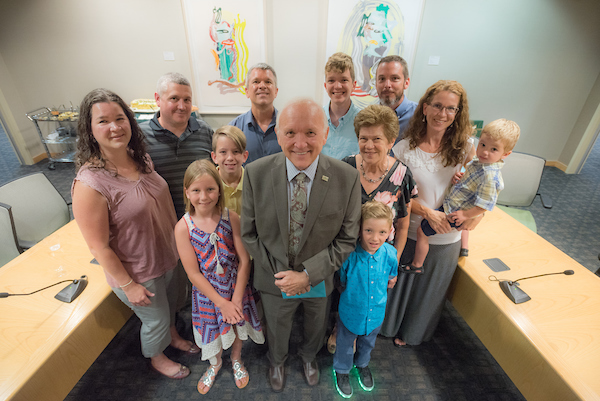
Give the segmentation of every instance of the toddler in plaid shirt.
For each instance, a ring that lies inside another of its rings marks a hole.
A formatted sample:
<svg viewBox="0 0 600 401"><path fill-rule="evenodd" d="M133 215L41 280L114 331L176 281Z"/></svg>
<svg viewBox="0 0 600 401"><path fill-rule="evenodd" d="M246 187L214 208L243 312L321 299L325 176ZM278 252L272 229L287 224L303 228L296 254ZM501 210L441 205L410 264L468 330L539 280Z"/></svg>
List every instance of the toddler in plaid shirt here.
<svg viewBox="0 0 600 401"><path fill-rule="evenodd" d="M466 219L471 219L483 214L486 210L491 211L495 205L498 194L504 186L500 171L506 157L510 155L520 136L520 128L515 122L505 119L498 119L487 124L483 129L476 151L476 156L467 165L464 173L457 173L454 178L455 184L445 198L443 204L438 210L444 212L451 227L460 227ZM412 263L403 267L402 272L423 273L422 267L429 250L428 236L437 234L427 220L423 219L417 233L417 242Z"/></svg>

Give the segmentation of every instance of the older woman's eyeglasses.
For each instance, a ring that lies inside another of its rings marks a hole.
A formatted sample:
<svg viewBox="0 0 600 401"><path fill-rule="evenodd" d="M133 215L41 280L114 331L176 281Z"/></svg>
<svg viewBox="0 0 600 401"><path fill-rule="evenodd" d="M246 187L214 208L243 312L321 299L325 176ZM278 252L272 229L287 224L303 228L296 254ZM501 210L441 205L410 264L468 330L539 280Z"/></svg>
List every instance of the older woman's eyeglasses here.
<svg viewBox="0 0 600 401"><path fill-rule="evenodd" d="M444 106L440 103L435 103L430 105L439 113L443 112L445 109L447 114L452 115L458 113L459 109L460 108L452 106L446 107Z"/></svg>

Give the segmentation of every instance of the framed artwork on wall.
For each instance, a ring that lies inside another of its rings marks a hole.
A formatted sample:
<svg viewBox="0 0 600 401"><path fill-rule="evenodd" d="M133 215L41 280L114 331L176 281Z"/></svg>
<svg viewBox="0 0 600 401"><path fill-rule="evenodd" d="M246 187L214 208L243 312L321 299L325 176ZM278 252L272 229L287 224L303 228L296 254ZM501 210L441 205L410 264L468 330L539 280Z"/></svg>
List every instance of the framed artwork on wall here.
<svg viewBox="0 0 600 401"><path fill-rule="evenodd" d="M248 68L255 64L266 60L266 49L264 0L182 0L187 39L192 66L194 93L200 113L223 114L241 113L248 110L249 103L245 93L245 80Z"/></svg>
<svg viewBox="0 0 600 401"><path fill-rule="evenodd" d="M344 52L352 57L354 65L357 84L352 93L352 100L361 108L378 101L375 85L375 73L380 59L388 55L399 55L407 61L410 75L414 58L425 0L329 0L327 35L326 58L337 52ZM323 100L325 105L330 101L325 93Z"/></svg>

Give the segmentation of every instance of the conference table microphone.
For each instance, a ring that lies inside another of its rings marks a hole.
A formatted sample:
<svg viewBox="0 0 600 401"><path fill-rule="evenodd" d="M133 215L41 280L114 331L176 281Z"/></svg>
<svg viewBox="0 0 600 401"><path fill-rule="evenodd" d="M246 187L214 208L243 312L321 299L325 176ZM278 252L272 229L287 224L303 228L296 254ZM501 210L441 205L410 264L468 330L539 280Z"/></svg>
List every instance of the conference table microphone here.
<svg viewBox="0 0 600 401"><path fill-rule="evenodd" d="M516 304L522 303L527 301L531 299L524 291L519 288L519 284L516 283L519 281L534 278L551 275L565 274L566 275L573 275L575 271L571 270L566 270L562 272L550 273L532 276L518 279L513 281L507 280L503 280L499 282L500 287L507 297Z"/></svg>

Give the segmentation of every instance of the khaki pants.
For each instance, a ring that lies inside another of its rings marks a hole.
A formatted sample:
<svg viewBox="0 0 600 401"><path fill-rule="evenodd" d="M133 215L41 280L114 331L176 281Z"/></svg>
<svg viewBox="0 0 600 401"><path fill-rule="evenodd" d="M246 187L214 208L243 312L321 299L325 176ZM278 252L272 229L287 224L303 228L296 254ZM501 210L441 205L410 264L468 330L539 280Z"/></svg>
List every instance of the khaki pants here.
<svg viewBox="0 0 600 401"><path fill-rule="evenodd" d="M140 284L156 295L150 298L151 304L147 306L132 306L129 302L124 292L121 288L111 288L117 297L135 313L142 322L140 333L142 355L149 358L156 356L164 351L171 341L170 326L175 324L175 314L177 305L177 301L181 298L182 286L175 268L161 276L147 281Z"/></svg>

